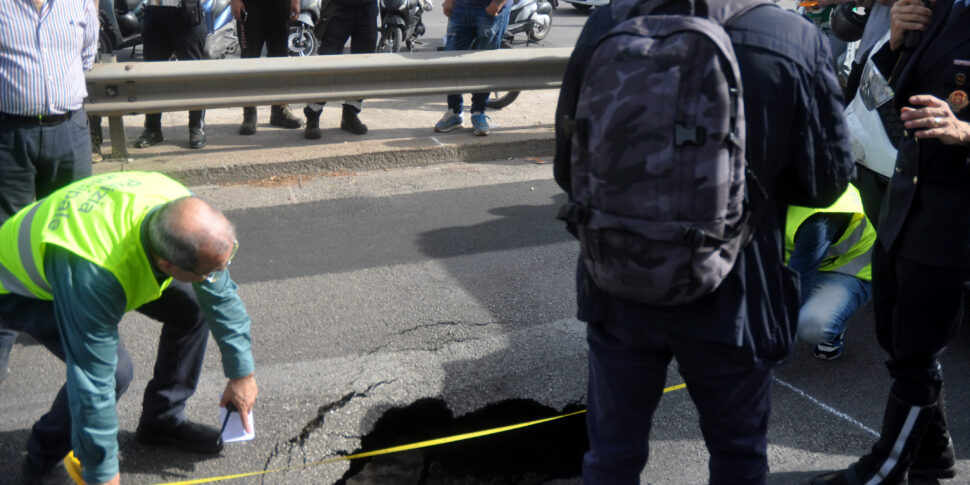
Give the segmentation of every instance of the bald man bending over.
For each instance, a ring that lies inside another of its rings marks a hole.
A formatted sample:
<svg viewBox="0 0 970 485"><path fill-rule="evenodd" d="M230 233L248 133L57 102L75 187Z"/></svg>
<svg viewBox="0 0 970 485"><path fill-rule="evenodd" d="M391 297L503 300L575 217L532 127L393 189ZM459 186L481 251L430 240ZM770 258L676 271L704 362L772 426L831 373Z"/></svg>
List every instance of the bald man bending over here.
<svg viewBox="0 0 970 485"><path fill-rule="evenodd" d="M233 403L239 410L248 431L252 425L244 420L253 407L257 391L251 347L250 320L227 270L239 246L232 226L224 215L175 181L156 173L125 172L99 175L75 182L23 209L0 226L0 320L9 327L29 334L67 364L67 379L49 411L31 429L23 471L25 483L73 483L59 462L72 449L82 464L85 483L119 483L116 401L132 380L132 362L119 338L118 325L125 312L135 310L163 323L153 377L146 387L136 438L143 443L174 446L199 453L218 453L223 448L219 431L187 420L184 406L198 384L209 329L219 346L224 371L228 381L221 404Z"/></svg>

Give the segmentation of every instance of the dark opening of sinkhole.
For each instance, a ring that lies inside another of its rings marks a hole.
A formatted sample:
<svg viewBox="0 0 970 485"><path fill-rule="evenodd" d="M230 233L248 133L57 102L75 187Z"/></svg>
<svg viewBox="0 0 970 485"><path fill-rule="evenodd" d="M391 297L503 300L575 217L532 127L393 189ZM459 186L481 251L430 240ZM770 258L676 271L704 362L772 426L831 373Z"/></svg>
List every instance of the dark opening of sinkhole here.
<svg viewBox="0 0 970 485"><path fill-rule="evenodd" d="M338 483L344 485L392 484L437 485L490 485L495 484L536 485L580 478L582 457L589 446L585 425L585 414L581 413L552 421L481 437L419 449L355 460ZM570 405L560 411L529 400L509 400L493 404L471 413L455 418L442 400L424 399L402 408L390 409L377 421L372 432L362 438L359 453L501 427L556 416L583 409L581 405Z"/></svg>

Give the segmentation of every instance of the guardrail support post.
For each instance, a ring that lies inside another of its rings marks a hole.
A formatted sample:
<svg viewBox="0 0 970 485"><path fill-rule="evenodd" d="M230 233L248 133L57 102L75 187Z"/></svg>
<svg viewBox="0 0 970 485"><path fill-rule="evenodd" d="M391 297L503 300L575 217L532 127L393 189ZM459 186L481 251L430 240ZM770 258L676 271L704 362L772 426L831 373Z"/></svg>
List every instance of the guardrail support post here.
<svg viewBox="0 0 970 485"><path fill-rule="evenodd" d="M115 159L119 159L124 162L130 162L127 150L123 119L121 116L109 116L109 124L112 153L110 158Z"/></svg>

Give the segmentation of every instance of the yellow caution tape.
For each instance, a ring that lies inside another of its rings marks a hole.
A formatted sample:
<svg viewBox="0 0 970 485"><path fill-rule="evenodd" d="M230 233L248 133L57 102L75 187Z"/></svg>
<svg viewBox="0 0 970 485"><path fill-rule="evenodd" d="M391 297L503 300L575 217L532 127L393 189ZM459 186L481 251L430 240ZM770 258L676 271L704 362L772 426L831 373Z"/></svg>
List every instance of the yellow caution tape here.
<svg viewBox="0 0 970 485"><path fill-rule="evenodd" d="M460 434L447 437L423 441L366 452L331 458L298 466L214 477L182 481L161 483L157 485L191 485L216 482L312 467L331 463L418 449L491 435L544 423L587 412L585 409L552 417L474 432ZM68 465L68 459L77 464L77 476L70 474L80 485L84 485L80 479L80 464L71 452L64 460L65 465L71 473L71 469ZM665 388L662 392L666 393L685 388L684 383Z"/></svg>

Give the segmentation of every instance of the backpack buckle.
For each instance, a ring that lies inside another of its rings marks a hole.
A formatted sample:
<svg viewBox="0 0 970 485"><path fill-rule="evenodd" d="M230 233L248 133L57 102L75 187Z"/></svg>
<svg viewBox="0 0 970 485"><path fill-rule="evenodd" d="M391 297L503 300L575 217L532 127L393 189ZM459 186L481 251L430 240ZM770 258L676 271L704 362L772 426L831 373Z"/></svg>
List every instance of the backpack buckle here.
<svg viewBox="0 0 970 485"><path fill-rule="evenodd" d="M688 143L691 143L695 145L701 145L706 134L703 127L688 127L680 123L675 125L674 142L676 146L682 146Z"/></svg>

